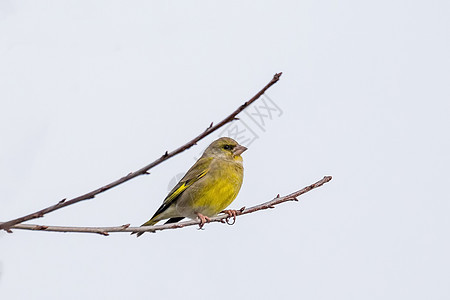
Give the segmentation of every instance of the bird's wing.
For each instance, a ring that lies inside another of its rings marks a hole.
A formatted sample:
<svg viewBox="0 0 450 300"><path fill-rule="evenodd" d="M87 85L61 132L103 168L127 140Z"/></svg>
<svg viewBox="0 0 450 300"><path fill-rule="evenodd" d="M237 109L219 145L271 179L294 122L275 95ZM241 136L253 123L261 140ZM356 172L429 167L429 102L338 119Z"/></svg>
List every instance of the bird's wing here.
<svg viewBox="0 0 450 300"><path fill-rule="evenodd" d="M207 174L210 168L211 162L214 159L211 157L204 157L206 158L201 158L189 169L185 175L176 186L172 189L164 200L162 205L156 212L152 218L154 218L162 213L176 201L183 192L200 179Z"/></svg>

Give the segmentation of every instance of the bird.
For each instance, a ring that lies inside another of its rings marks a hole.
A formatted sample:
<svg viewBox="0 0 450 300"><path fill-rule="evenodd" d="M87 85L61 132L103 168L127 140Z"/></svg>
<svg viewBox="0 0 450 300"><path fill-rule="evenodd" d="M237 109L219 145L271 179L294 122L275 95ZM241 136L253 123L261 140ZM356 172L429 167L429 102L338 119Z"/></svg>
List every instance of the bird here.
<svg viewBox="0 0 450 300"><path fill-rule="evenodd" d="M159 208L150 219L140 226L149 226L154 225L162 220L168 219L165 224L178 222L185 218L196 219L200 220L199 227L202 228L204 224L210 221L210 217L214 216L221 212L227 213L231 217L237 214L237 210L225 210L234 200L237 196L242 185L243 179L243 160L241 154L248 149L241 145L233 139L228 137L221 137L210 144L205 150L202 155L172 190L168 194ZM138 237L145 232L133 232L132 234L137 233Z"/></svg>

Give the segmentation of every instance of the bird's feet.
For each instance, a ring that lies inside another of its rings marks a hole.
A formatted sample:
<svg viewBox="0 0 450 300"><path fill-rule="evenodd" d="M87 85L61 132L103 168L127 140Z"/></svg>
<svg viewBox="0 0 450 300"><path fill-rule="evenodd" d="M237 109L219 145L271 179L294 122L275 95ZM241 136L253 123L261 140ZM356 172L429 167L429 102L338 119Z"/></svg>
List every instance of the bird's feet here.
<svg viewBox="0 0 450 300"><path fill-rule="evenodd" d="M236 220L236 216L241 213L241 210L233 210L229 209L231 210L225 210L221 212L227 214L228 216L225 220L225 221L228 225L232 225L234 224ZM229 219L232 217L233 218L233 222L231 223L229 223Z"/></svg>
<svg viewBox="0 0 450 300"><path fill-rule="evenodd" d="M209 217L205 216L200 213L197 213L197 216L200 220L199 229L202 229L205 223L209 223L211 221Z"/></svg>

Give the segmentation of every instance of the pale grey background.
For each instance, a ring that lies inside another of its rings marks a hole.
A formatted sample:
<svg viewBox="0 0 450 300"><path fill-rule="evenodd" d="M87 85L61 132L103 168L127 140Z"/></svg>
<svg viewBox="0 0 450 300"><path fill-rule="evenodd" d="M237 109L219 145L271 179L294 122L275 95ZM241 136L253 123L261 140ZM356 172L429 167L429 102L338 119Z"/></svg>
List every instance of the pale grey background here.
<svg viewBox="0 0 450 300"><path fill-rule="evenodd" d="M284 112L280 117L274 117L244 155L246 172L243 188L232 207L250 206L298 189L328 175L335 177L331 183L300 198L301 203L287 203L273 210L239 218L234 226L210 225L203 232L192 228L146 235L137 239L126 234L98 235L45 233L16 230L13 234L0 233L0 299L272 299L450 299L449 183L450 43L450 1L221 1L57 1L49 2L0 0L0 220L7 220L52 204L61 199L82 194L137 169L202 132L211 121L219 121L268 82L275 72L284 71L281 81L267 93ZM147 220L161 204L171 177L188 169L197 154L218 135L213 135L194 148L152 170L152 174L132 181L89 201L55 212L33 223L82 226L131 224L138 225Z"/></svg>

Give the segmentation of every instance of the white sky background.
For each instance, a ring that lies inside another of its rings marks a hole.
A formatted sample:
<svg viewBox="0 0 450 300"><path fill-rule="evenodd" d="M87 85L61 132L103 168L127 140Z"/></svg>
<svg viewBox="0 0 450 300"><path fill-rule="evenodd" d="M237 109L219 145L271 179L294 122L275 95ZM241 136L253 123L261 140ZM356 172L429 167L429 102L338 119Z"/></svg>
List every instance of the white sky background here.
<svg viewBox="0 0 450 300"><path fill-rule="evenodd" d="M265 132L252 125L259 137L244 155L245 182L232 207L250 206L304 187L328 174L334 177L330 183L301 197L299 203L286 203L272 210L241 217L234 226L211 224L203 232L193 227L135 237L120 233L106 237L88 234L64 234L14 230L14 234L0 233L0 299L228 299L232 297L239 299L450 299L450 204L448 195L450 158L450 87L450 1L266 1L257 3L249 1L182 1L158 3L147 1L57 1L45 3L1 0L0 7L0 220L5 221L95 189L143 166L194 137L209 125L222 119L264 86L276 72L283 71L282 79L266 93L284 112L266 123ZM160 206L172 177L193 165L195 157L218 135L214 134L195 147L153 169L150 176L139 177L93 199L49 214L30 223L79 226L140 225Z"/></svg>

